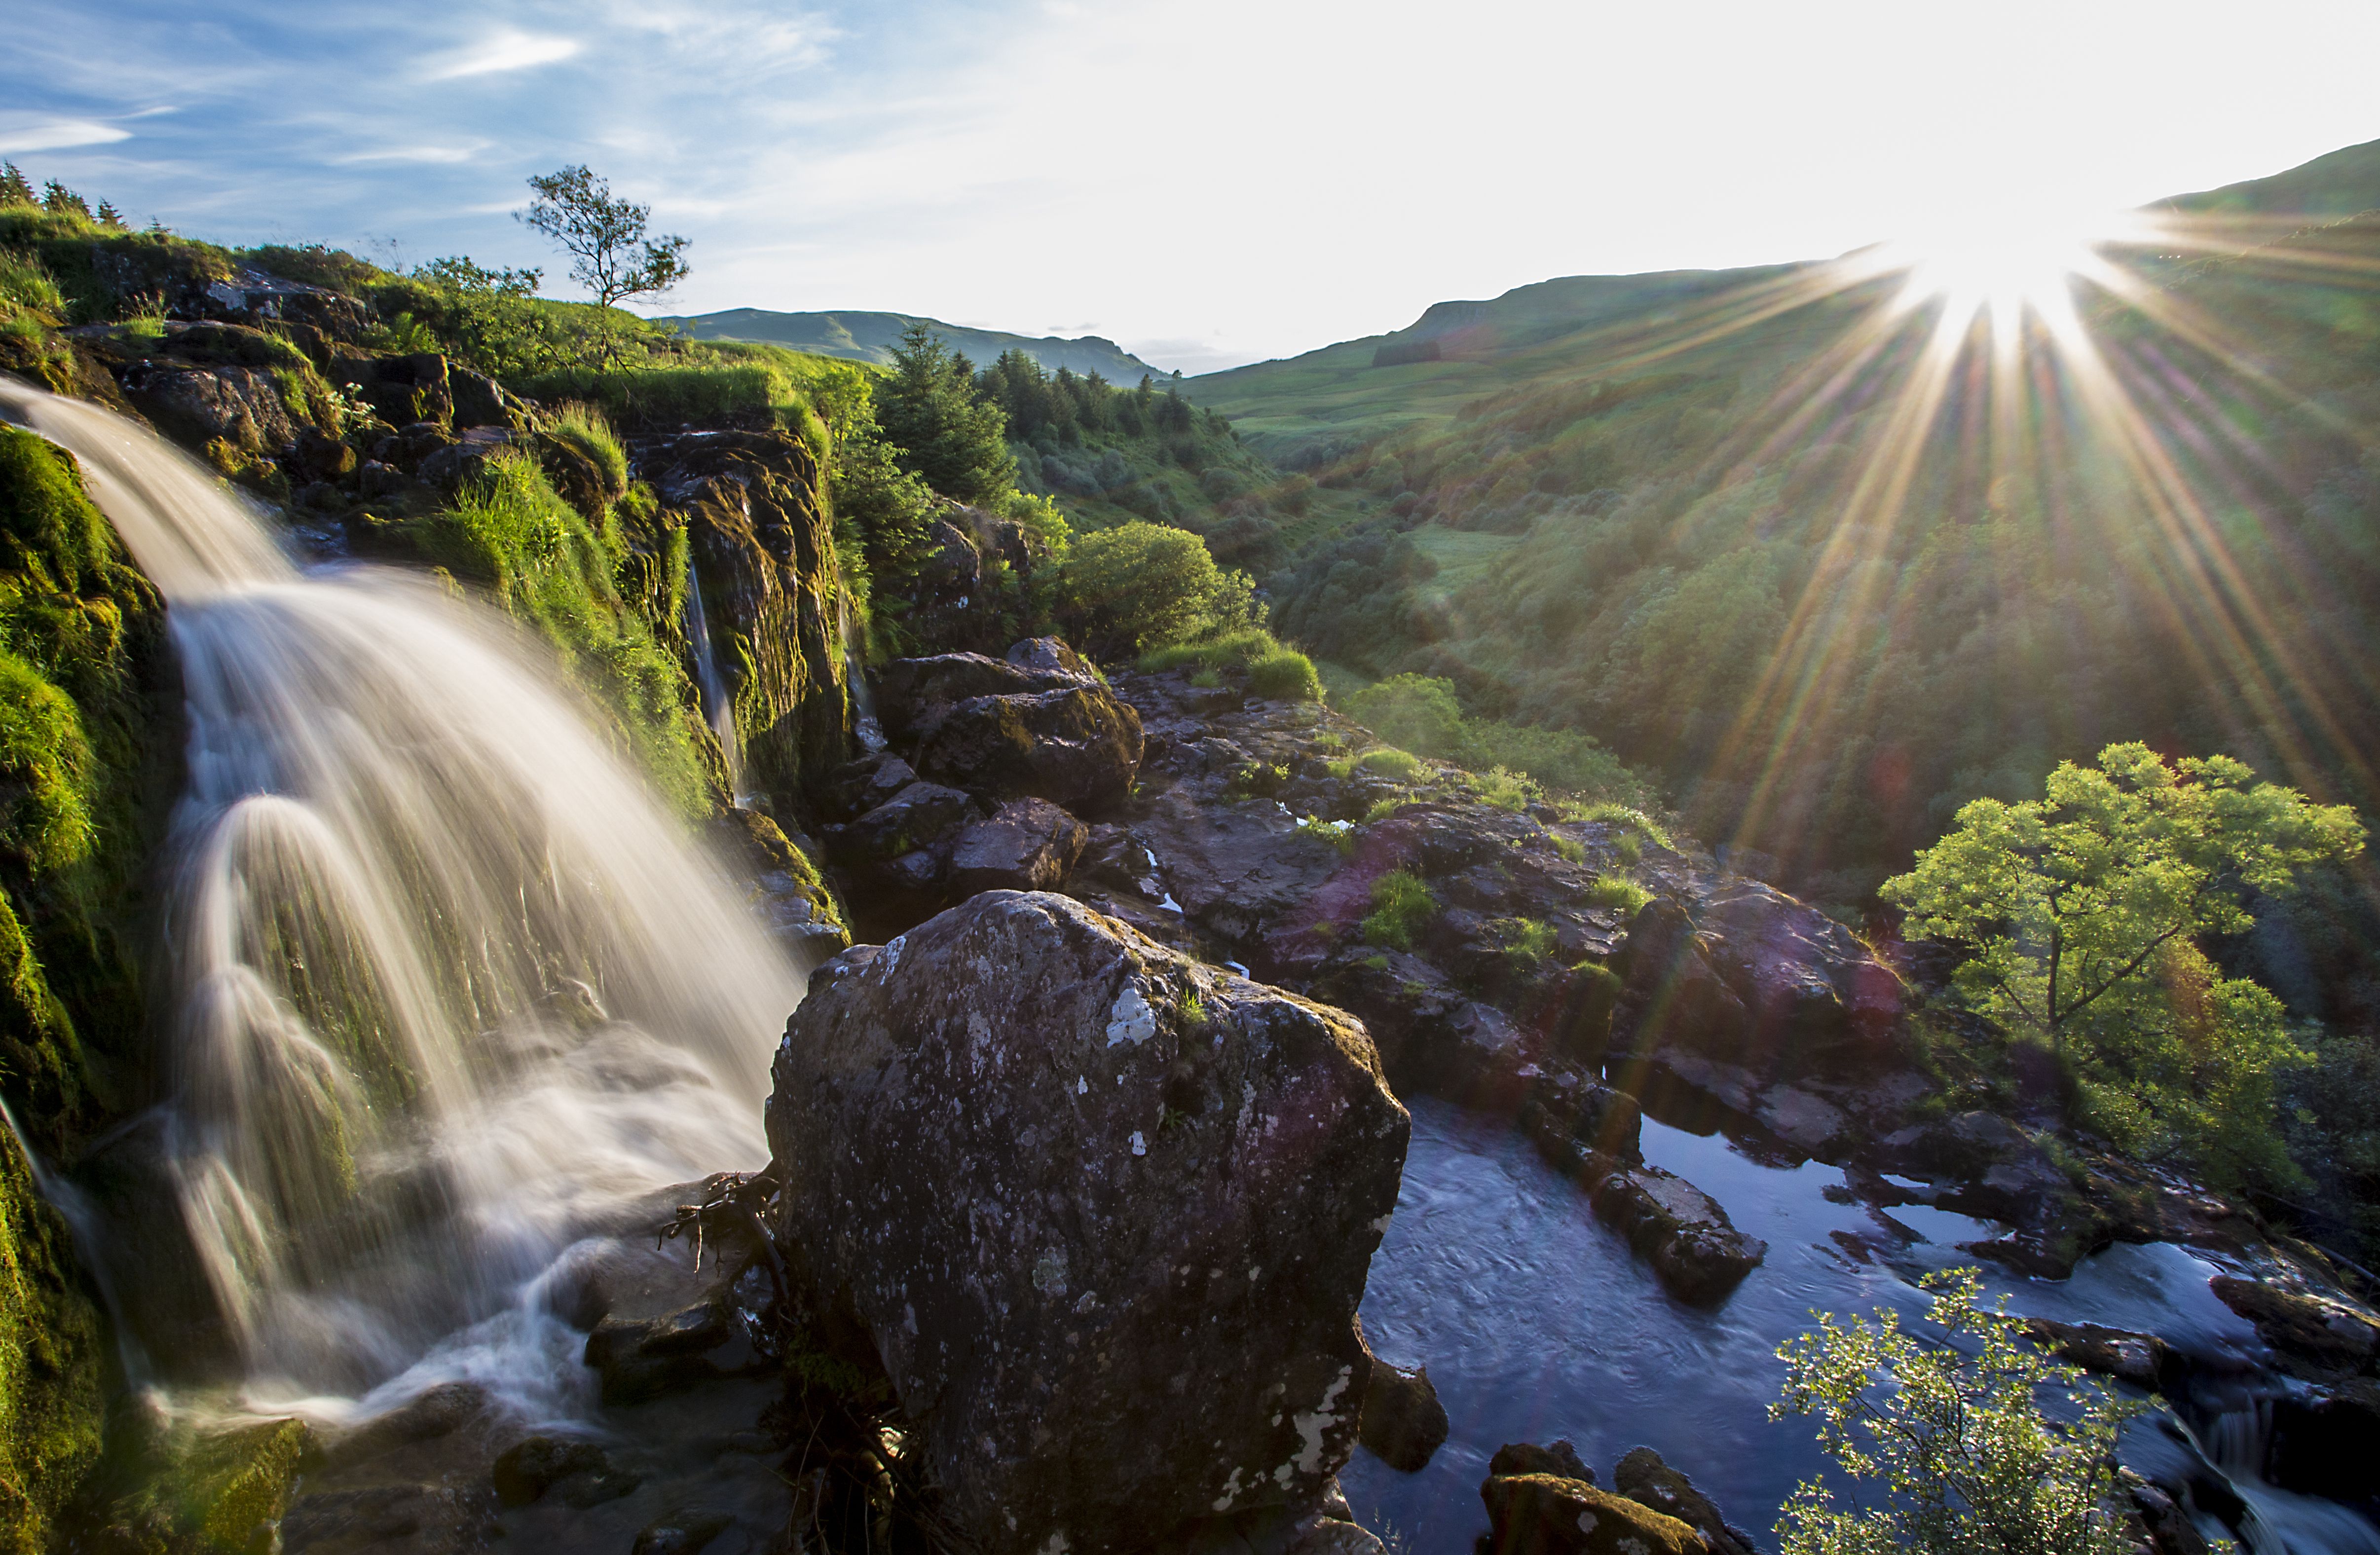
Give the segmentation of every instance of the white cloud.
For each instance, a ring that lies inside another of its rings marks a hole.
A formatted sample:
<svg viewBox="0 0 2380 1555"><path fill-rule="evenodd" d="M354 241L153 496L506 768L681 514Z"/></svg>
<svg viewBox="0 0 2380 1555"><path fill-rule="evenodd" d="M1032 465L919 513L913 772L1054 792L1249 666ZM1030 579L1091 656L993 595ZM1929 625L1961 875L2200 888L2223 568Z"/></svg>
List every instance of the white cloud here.
<svg viewBox="0 0 2380 1555"><path fill-rule="evenodd" d="M15 153L112 143L128 139L130 133L115 126L91 119L35 115L9 115L0 117L0 152Z"/></svg>
<svg viewBox="0 0 2380 1555"><path fill-rule="evenodd" d="M429 56L420 63L419 79L428 81L441 81L523 69L557 62L577 55L583 45L577 40L554 36L543 36L505 29L467 46Z"/></svg>
<svg viewBox="0 0 2380 1555"><path fill-rule="evenodd" d="M475 140L467 145L402 145L350 153L330 159L335 165L356 165L378 163L405 163L432 164L456 164L469 162L490 144L484 140Z"/></svg>

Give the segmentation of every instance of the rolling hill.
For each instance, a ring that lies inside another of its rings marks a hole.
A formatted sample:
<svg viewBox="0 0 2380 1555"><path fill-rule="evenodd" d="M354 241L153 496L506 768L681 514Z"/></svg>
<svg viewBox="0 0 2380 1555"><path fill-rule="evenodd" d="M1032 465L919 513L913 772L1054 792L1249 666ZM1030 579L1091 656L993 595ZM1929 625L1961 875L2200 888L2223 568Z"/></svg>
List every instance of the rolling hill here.
<svg viewBox="0 0 2380 1555"><path fill-rule="evenodd" d="M914 322L924 323L980 368L1010 349L1020 350L1051 372L1062 366L1080 375L1097 372L1111 382L1130 387L1146 375L1164 380L1169 374L1101 337L1036 337L954 325L929 318L878 311L783 312L749 308L656 320L699 340L766 342L816 354L886 365L904 329Z"/></svg>

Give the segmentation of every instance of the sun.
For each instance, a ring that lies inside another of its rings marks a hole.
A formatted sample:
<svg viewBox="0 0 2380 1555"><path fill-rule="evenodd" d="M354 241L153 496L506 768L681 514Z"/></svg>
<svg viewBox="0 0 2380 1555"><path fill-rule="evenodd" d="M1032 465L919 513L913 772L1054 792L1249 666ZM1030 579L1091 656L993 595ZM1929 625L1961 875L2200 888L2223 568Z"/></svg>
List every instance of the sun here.
<svg viewBox="0 0 2380 1555"><path fill-rule="evenodd" d="M2072 314L2077 282L2103 277L2108 269L2100 250L2112 244L2138 240L2141 219L2128 213L2084 213L1974 206L1946 212L1910 224L1900 235L1874 250L1878 272L1904 275L1903 306L1939 304L1947 317L1966 318L1988 311L1998 322L2013 324L2028 314L2054 322Z"/></svg>

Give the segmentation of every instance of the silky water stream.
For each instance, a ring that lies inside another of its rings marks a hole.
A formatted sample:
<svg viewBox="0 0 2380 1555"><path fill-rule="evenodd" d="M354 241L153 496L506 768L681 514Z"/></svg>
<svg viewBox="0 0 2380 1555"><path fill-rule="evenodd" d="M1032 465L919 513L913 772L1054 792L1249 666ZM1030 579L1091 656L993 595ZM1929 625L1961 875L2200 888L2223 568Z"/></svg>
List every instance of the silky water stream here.
<svg viewBox="0 0 2380 1555"><path fill-rule="evenodd" d="M188 458L101 408L0 384L0 411L76 454L99 504L165 599L188 699L188 779L167 844L162 1039L167 1102L133 1125L155 1139L205 1313L176 1330L227 1335L229 1368L248 1405L352 1419L445 1380L468 1379L522 1415L563 1418L587 1406L577 1337L528 1299L540 1277L579 1236L613 1230L662 1186L766 1160L759 1114L771 1045L804 987L803 974L752 920L728 882L566 695L555 664L499 617L417 577L375 567L300 570L257 516ZM101 1264L156 1266L164 1247L102 1246Z"/></svg>
<svg viewBox="0 0 2380 1555"><path fill-rule="evenodd" d="M1777 1345L1814 1325L1813 1310L1849 1316L1888 1306L1915 1319L1929 1302L1912 1282L1927 1270L1979 1265L2019 1314L2155 1333L2187 1353L2255 1357L2263 1353L2253 1328L2215 1298L2205 1282L2218 1266L2176 1245L2117 1245L2085 1260L2065 1282L2014 1279L1955 1247L1996 1233L1995 1224L1922 1206L1893 1208L1889 1224L1845 1194L1842 1172L1817 1162L1782 1168L1755 1162L1721 1138L1645 1120L1645 1159L1685 1177L1723 1203L1738 1226L1768 1242L1767 1257L1722 1305L1703 1310L1670 1298L1618 1234L1591 1218L1584 1192L1551 1170L1509 1123L1425 1098L1411 1101L1414 1125L1398 1210L1373 1264L1362 1315L1374 1351L1395 1365L1427 1364L1452 1433L1426 1469L1409 1476L1360 1452L1342 1476L1358 1518L1418 1552L1465 1551L1487 1526L1477 1488L1499 1445L1568 1438L1608 1485L1612 1464L1632 1446L1649 1445L1694 1480L1762 1548L1773 1547L1770 1526L1796 1483L1826 1469L1809 1420L1767 1421L1785 1376ZM2197 1444L2169 1411L2159 1410L2128 1432L2124 1456L2142 1464L2200 1453L2220 1470L2254 1513L2253 1555L2380 1552L2380 1530L2348 1507L2273 1488L2255 1477L2253 1445ZM2227 1415L2206 1435L2241 1432Z"/></svg>

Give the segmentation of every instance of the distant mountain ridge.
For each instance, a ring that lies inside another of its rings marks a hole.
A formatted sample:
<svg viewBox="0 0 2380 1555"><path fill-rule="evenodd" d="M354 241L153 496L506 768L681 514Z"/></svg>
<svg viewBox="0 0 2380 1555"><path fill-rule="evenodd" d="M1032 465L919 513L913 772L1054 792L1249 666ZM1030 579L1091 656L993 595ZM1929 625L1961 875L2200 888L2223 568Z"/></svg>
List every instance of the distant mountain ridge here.
<svg viewBox="0 0 2380 1555"><path fill-rule="evenodd" d="M698 339L762 342L828 356L887 365L905 328L921 322L981 367L1011 348L1023 352L1051 372L1063 366L1078 374L1098 373L1112 383L1134 385L1144 374L1162 380L1170 375L1101 336L1037 337L955 325L929 318L879 311L828 311L787 312L747 308L660 320Z"/></svg>
<svg viewBox="0 0 2380 1555"><path fill-rule="evenodd" d="M2193 214L2343 217L2380 207L2380 140L2334 151L2276 175L2167 199L2152 207Z"/></svg>

